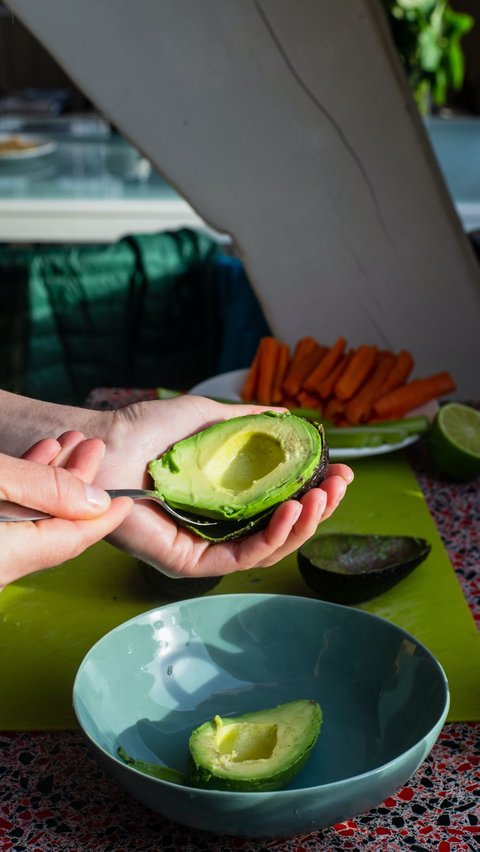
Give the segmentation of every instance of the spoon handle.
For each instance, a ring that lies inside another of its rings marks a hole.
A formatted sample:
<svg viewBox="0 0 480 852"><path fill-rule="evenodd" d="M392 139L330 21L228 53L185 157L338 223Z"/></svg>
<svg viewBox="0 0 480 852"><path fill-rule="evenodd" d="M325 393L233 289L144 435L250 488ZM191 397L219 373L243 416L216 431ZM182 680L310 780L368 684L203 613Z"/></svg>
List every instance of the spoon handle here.
<svg viewBox="0 0 480 852"><path fill-rule="evenodd" d="M51 518L51 515L26 507L6 501L0 501L0 522L14 522L40 520Z"/></svg>
<svg viewBox="0 0 480 852"><path fill-rule="evenodd" d="M0 522L10 522L33 521L51 518L52 516L37 510L26 507L7 501L0 501ZM172 508L156 495L155 492L144 489L106 489L112 499L117 497L126 496L134 500L149 499L161 505L164 510L173 517L185 521L193 521L188 516ZM197 526L213 526L215 522L210 520L198 520L196 522Z"/></svg>
<svg viewBox="0 0 480 852"><path fill-rule="evenodd" d="M46 513L11 502L2 500L0 503L0 522L12 522L33 521L47 519L53 517ZM146 490L140 489L118 489L106 490L112 499L117 497L126 496L130 497L134 500L139 499L152 499L152 493Z"/></svg>

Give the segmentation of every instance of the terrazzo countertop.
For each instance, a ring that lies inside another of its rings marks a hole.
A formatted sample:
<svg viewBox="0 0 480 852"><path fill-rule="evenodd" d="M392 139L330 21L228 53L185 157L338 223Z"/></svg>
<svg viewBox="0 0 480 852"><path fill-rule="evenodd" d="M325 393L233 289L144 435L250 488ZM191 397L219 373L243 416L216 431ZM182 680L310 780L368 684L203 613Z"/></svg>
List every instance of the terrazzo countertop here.
<svg viewBox="0 0 480 852"><path fill-rule="evenodd" d="M93 760L78 732L0 733L0 852L158 852L207 852L227 852L231 850L283 852L309 852L313 850L348 850L438 852L473 852L480 848L480 723L447 723L430 754L407 785L376 808L323 831L286 840L262 841L218 836L189 829L167 821L137 803L107 777ZM430 467L425 447L421 440L409 450L412 465L475 620L480 626L480 480L463 484L442 480ZM86 403L95 408L118 407L134 400L155 398L155 391L98 389Z"/></svg>

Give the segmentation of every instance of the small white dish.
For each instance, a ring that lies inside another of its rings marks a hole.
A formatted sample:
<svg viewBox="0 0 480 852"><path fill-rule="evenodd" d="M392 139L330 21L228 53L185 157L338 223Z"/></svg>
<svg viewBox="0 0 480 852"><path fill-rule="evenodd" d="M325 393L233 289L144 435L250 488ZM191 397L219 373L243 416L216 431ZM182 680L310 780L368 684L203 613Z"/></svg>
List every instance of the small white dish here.
<svg viewBox="0 0 480 852"><path fill-rule="evenodd" d="M53 153L57 146L55 142L46 138L14 133L0 133L0 161L14 161L38 157Z"/></svg>

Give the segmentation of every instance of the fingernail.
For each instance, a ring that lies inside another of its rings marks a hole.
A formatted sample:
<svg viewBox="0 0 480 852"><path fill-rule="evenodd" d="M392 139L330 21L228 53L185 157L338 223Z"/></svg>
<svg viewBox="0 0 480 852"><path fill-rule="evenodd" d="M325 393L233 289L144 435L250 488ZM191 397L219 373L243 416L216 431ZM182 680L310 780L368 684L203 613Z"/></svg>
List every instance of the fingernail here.
<svg viewBox="0 0 480 852"><path fill-rule="evenodd" d="M302 507L300 506L299 505L296 509L292 523L293 524L295 524L298 520L300 516L302 511Z"/></svg>
<svg viewBox="0 0 480 852"><path fill-rule="evenodd" d="M89 484L84 485L87 502L94 508L108 508L110 501L109 495L102 489L96 486Z"/></svg>

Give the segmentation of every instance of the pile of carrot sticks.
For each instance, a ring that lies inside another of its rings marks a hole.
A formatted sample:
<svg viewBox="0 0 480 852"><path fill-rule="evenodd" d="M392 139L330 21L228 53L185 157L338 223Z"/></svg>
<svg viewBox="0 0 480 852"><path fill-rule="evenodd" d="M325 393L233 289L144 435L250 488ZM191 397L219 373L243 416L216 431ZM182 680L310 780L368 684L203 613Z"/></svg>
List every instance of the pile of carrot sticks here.
<svg viewBox="0 0 480 852"><path fill-rule="evenodd" d="M415 361L409 351L403 350L397 353L367 344L349 348L345 338L339 337L331 346L323 345L310 336L305 336L298 341L292 354L288 345L270 335L261 339L241 392L242 400L267 405L278 405L290 408L308 408L318 410L321 415L338 426L359 424L402 417L427 402L453 392L457 387L447 370L421 378L410 379Z"/></svg>

